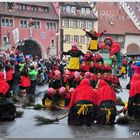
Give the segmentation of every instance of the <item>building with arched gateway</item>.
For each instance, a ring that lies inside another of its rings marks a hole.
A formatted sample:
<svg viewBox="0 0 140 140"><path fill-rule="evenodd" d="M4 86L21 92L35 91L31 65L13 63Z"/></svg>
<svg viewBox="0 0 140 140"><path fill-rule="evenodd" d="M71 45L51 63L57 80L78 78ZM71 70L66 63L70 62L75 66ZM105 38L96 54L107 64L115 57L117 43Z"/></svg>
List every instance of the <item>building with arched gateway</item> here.
<svg viewBox="0 0 140 140"><path fill-rule="evenodd" d="M57 14L53 6L52 2L15 2L17 3L11 2L1 2L0 5L0 44L1 50L6 50L6 49L15 47L21 49L26 54L38 55L39 56L45 58L52 55L54 56L58 56L58 34L57 36L59 29L59 19Z"/></svg>

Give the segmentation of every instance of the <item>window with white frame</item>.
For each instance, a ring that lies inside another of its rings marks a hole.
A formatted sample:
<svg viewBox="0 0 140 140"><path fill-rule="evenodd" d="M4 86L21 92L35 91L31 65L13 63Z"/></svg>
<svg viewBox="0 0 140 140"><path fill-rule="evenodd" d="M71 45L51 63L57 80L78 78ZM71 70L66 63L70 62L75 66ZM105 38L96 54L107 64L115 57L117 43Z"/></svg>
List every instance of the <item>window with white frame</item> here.
<svg viewBox="0 0 140 140"><path fill-rule="evenodd" d="M71 7L71 12L72 14L76 14L76 7Z"/></svg>
<svg viewBox="0 0 140 140"><path fill-rule="evenodd" d="M73 35L71 35L70 38L70 43L74 42L73 39Z"/></svg>
<svg viewBox="0 0 140 140"><path fill-rule="evenodd" d="M50 27L49 27L52 31L53 27L53 24L54 23L50 22Z"/></svg>
<svg viewBox="0 0 140 140"><path fill-rule="evenodd" d="M69 27L73 27L73 20L69 20Z"/></svg>
<svg viewBox="0 0 140 140"><path fill-rule="evenodd" d="M81 14L85 14L86 13L86 9L85 8L81 8Z"/></svg>
<svg viewBox="0 0 140 140"><path fill-rule="evenodd" d="M86 14L89 15L90 15L90 8L86 8Z"/></svg>
<svg viewBox="0 0 140 140"><path fill-rule="evenodd" d="M26 10L26 5L22 4L20 4L19 7L20 10Z"/></svg>
<svg viewBox="0 0 140 140"><path fill-rule="evenodd" d="M20 20L20 28L28 28L28 21L26 20Z"/></svg>
<svg viewBox="0 0 140 140"><path fill-rule="evenodd" d="M48 13L49 11L49 7L45 7L44 9L43 7L44 12Z"/></svg>
<svg viewBox="0 0 140 140"><path fill-rule="evenodd" d="M47 25L47 29L50 29L50 23L48 22L45 24Z"/></svg>
<svg viewBox="0 0 140 140"><path fill-rule="evenodd" d="M73 27L76 28L77 28L77 21L75 19L73 22Z"/></svg>
<svg viewBox="0 0 140 140"><path fill-rule="evenodd" d="M66 12L69 13L71 12L70 6L66 6Z"/></svg>
<svg viewBox="0 0 140 140"><path fill-rule="evenodd" d="M33 27L36 29L40 29L41 28L40 21L34 21L34 23Z"/></svg>
<svg viewBox="0 0 140 140"><path fill-rule="evenodd" d="M7 18L2 18L1 22L2 26L7 27L13 27L13 19Z"/></svg>
<svg viewBox="0 0 140 140"><path fill-rule="evenodd" d="M86 21L81 21L81 28L86 28Z"/></svg>
<svg viewBox="0 0 140 140"><path fill-rule="evenodd" d="M62 11L65 12L66 12L66 7L62 7Z"/></svg>
<svg viewBox="0 0 140 140"><path fill-rule="evenodd" d="M78 19L77 24L77 28L80 28L80 21Z"/></svg>
<svg viewBox="0 0 140 140"><path fill-rule="evenodd" d="M38 11L38 7L36 6L32 6L32 9L30 10L34 11Z"/></svg>
<svg viewBox="0 0 140 140"><path fill-rule="evenodd" d="M53 29L53 30L57 30L57 24L55 22L51 24L54 24L52 25Z"/></svg>
<svg viewBox="0 0 140 140"><path fill-rule="evenodd" d="M69 20L64 20L64 27L69 27Z"/></svg>
<svg viewBox="0 0 140 140"><path fill-rule="evenodd" d="M70 43L70 35L65 35L65 39L64 37L65 40L65 43Z"/></svg>
<svg viewBox="0 0 140 140"><path fill-rule="evenodd" d="M2 42L3 45L7 45L5 44L9 43L9 41L8 37L3 37Z"/></svg>
<svg viewBox="0 0 140 140"><path fill-rule="evenodd" d="M85 41L85 36L81 36L80 39L80 43L83 43L84 45Z"/></svg>
<svg viewBox="0 0 140 140"><path fill-rule="evenodd" d="M89 24L89 29L93 29L94 27L94 23L90 21Z"/></svg>
<svg viewBox="0 0 140 140"><path fill-rule="evenodd" d="M57 30L57 24L54 22L48 22L46 23L47 29L52 30Z"/></svg>
<svg viewBox="0 0 140 140"><path fill-rule="evenodd" d="M124 42L125 41L124 36L118 36L118 42Z"/></svg>
<svg viewBox="0 0 140 140"><path fill-rule="evenodd" d="M93 22L87 21L86 24L86 28L91 29L93 29Z"/></svg>
<svg viewBox="0 0 140 140"><path fill-rule="evenodd" d="M61 26L64 27L64 20L61 20Z"/></svg>
<svg viewBox="0 0 140 140"><path fill-rule="evenodd" d="M78 35L74 35L74 42L79 42L79 36Z"/></svg>

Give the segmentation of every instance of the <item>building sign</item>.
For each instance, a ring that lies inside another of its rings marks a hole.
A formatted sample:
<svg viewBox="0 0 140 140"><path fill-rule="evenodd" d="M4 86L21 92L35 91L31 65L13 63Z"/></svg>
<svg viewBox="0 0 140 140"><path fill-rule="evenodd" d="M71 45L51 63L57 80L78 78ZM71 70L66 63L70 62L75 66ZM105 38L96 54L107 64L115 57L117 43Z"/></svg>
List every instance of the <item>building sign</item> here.
<svg viewBox="0 0 140 140"><path fill-rule="evenodd" d="M46 38L46 32L41 32L40 34L42 39Z"/></svg>

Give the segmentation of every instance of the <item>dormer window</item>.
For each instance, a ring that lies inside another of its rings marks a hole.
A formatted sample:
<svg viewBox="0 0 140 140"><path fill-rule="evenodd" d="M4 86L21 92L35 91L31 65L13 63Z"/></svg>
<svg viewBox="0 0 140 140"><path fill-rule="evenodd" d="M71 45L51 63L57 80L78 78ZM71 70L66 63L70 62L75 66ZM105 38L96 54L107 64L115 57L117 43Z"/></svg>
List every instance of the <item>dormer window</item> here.
<svg viewBox="0 0 140 140"><path fill-rule="evenodd" d="M32 11L38 11L38 7L36 6L32 6Z"/></svg>
<svg viewBox="0 0 140 140"><path fill-rule="evenodd" d="M90 13L90 9L88 8L86 8L86 14L89 15Z"/></svg>
<svg viewBox="0 0 140 140"><path fill-rule="evenodd" d="M49 7L42 8L44 9L44 12L48 13L49 11Z"/></svg>
<svg viewBox="0 0 140 140"><path fill-rule="evenodd" d="M91 8L81 8L81 13L85 15L90 15L91 10L89 9Z"/></svg>
<svg viewBox="0 0 140 140"><path fill-rule="evenodd" d="M22 4L20 4L19 7L20 10L26 10L26 5Z"/></svg>
<svg viewBox="0 0 140 140"><path fill-rule="evenodd" d="M72 14L76 14L76 7L71 7L71 12Z"/></svg>

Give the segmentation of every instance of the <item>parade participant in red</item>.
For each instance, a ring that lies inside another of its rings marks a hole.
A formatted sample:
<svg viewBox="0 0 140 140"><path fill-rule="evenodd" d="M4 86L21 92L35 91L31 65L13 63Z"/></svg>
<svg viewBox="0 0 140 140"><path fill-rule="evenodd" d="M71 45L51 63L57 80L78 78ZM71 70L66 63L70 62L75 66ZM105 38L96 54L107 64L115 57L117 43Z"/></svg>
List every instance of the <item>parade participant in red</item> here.
<svg viewBox="0 0 140 140"><path fill-rule="evenodd" d="M22 71L21 74L21 82L20 87L24 90L26 90L26 94L29 95L29 89L31 85L31 82L30 81L28 67L26 66L24 66Z"/></svg>
<svg viewBox="0 0 140 140"><path fill-rule="evenodd" d="M68 92L65 98L65 106L68 107L71 99L72 94L75 90L75 88L71 87Z"/></svg>
<svg viewBox="0 0 140 140"><path fill-rule="evenodd" d="M136 120L140 121L140 62L136 62L136 63L132 65L132 66L134 70L134 75L132 77L130 84L129 96L128 107L128 115L135 118Z"/></svg>
<svg viewBox="0 0 140 140"><path fill-rule="evenodd" d="M59 89L62 85L62 83L61 74L59 70L55 70L54 72L54 76L49 80L49 87L51 87L55 89L55 90Z"/></svg>
<svg viewBox="0 0 140 140"><path fill-rule="evenodd" d="M96 96L98 108L98 122L102 124L108 124L113 125L116 117L116 95L112 88L103 80L99 80L97 84L97 93L96 95L98 96Z"/></svg>
<svg viewBox="0 0 140 140"><path fill-rule="evenodd" d="M81 124L91 125L93 122L95 118L95 113L96 97L96 93L94 89L90 86L90 84L89 80L85 78L86 79L83 79L80 83L80 84L75 90L72 95L71 100L69 105L70 109L68 117L68 124L73 125L71 124L76 125L83 125Z"/></svg>
<svg viewBox="0 0 140 140"><path fill-rule="evenodd" d="M124 57L122 61L121 74L122 78L127 78L127 62L125 58Z"/></svg>
<svg viewBox="0 0 140 140"><path fill-rule="evenodd" d="M105 38L103 43L101 43L100 48L106 49L110 51L110 56L111 56L115 55L117 60L118 66L121 67L122 66L122 62L120 54L120 48L121 50L120 45L120 44L116 42L110 37L107 37Z"/></svg>
<svg viewBox="0 0 140 140"><path fill-rule="evenodd" d="M66 91L67 91L71 88L69 87L72 87L72 84L73 80L72 82L73 77L70 71L68 70L67 69L64 73L64 75L62 77L62 86L66 87Z"/></svg>
<svg viewBox="0 0 140 140"><path fill-rule="evenodd" d="M24 89L29 88L31 85L29 76L22 75L21 78L21 82L20 86Z"/></svg>
<svg viewBox="0 0 140 140"><path fill-rule="evenodd" d="M56 90L52 88L48 88L47 93L45 93L43 98L42 101L43 106L51 109L51 107L52 109L54 105L55 107L56 101Z"/></svg>
<svg viewBox="0 0 140 140"><path fill-rule="evenodd" d="M60 107L64 107L65 105L65 98L67 94L66 88L62 86L59 90L58 93L59 91L58 96L57 103L56 104Z"/></svg>
<svg viewBox="0 0 140 140"><path fill-rule="evenodd" d="M97 82L99 80L103 80L103 75L101 73L97 73Z"/></svg>
<svg viewBox="0 0 140 140"><path fill-rule="evenodd" d="M89 65L92 60L93 55L91 55L93 54L89 51L88 50L84 56L84 63L85 61L87 65L88 64Z"/></svg>
<svg viewBox="0 0 140 140"><path fill-rule="evenodd" d="M0 121L8 121L6 120L10 121L15 119L16 115L16 110L15 106L6 99L6 98L8 91L9 87L8 83L4 80L4 73L2 72L0 72Z"/></svg>
<svg viewBox="0 0 140 140"><path fill-rule="evenodd" d="M104 63L104 72L111 73L112 69L112 68L108 63Z"/></svg>
<svg viewBox="0 0 140 140"><path fill-rule="evenodd" d="M0 72L0 94L1 96L5 96L8 91L9 87L8 83L4 80L4 73L2 72Z"/></svg>
<svg viewBox="0 0 140 140"><path fill-rule="evenodd" d="M9 86L10 90L12 90L13 82L13 74L14 70L12 69L11 65L6 65L5 69L6 71L6 80Z"/></svg>
<svg viewBox="0 0 140 140"><path fill-rule="evenodd" d="M99 49L98 46L98 38L103 35L106 31L107 30L102 31L104 32L98 33L93 29L92 33L89 32L84 29L82 30L85 31L91 39L90 43L89 50L93 51L97 51Z"/></svg>
<svg viewBox="0 0 140 140"><path fill-rule="evenodd" d="M122 88L119 80L117 76L112 74L111 75L111 85L114 90L117 91L117 89L121 89L122 91Z"/></svg>
<svg viewBox="0 0 140 140"><path fill-rule="evenodd" d="M80 71L83 73L87 72L88 70L89 72L89 64L88 66L85 62L82 62L81 66L80 64Z"/></svg>
<svg viewBox="0 0 140 140"><path fill-rule="evenodd" d="M95 81L97 81L97 75L93 73L90 73L90 78L94 80Z"/></svg>
<svg viewBox="0 0 140 140"><path fill-rule="evenodd" d="M68 69L73 70L79 70L80 66L80 56L84 56L85 55L82 51L78 49L78 45L77 42L73 42L75 43L72 43L72 49L67 52L64 52L61 54L66 55L70 55L71 57L69 62Z"/></svg>
<svg viewBox="0 0 140 140"><path fill-rule="evenodd" d="M96 72L94 73L102 73L103 74L105 69L104 64L102 62L98 62L98 67L96 68Z"/></svg>
<svg viewBox="0 0 140 140"><path fill-rule="evenodd" d="M75 89L80 83L81 79L80 72L76 71L74 72L74 76L72 84Z"/></svg>
<svg viewBox="0 0 140 140"><path fill-rule="evenodd" d="M84 79L85 78L89 79L90 77L90 72L86 72L84 75Z"/></svg>
<svg viewBox="0 0 140 140"><path fill-rule="evenodd" d="M90 66L89 70L91 73L95 73L96 69L95 65L93 61L90 62Z"/></svg>
<svg viewBox="0 0 140 140"><path fill-rule="evenodd" d="M103 64L103 59L101 55L97 52L95 52L94 56L92 58L93 61L96 62L102 62Z"/></svg>
<svg viewBox="0 0 140 140"><path fill-rule="evenodd" d="M96 75L94 73L90 73L90 77L88 79L90 80L90 84L94 89L96 87L97 79Z"/></svg>
<svg viewBox="0 0 140 140"><path fill-rule="evenodd" d="M106 81L111 87L111 78L110 74L109 74L105 72L103 75L103 80Z"/></svg>

